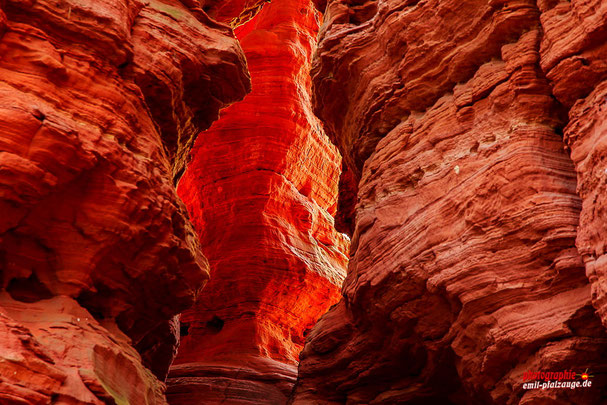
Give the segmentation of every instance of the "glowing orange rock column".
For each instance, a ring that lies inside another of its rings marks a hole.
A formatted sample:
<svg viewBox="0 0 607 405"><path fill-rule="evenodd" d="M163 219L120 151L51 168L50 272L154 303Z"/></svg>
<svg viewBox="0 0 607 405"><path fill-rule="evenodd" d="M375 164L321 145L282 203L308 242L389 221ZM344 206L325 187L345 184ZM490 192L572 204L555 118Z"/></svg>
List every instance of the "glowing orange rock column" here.
<svg viewBox="0 0 607 405"><path fill-rule="evenodd" d="M193 158L177 190L187 206L211 266L211 280L195 307L182 315L182 342L168 381L168 399L172 404L213 403L226 399L233 403L274 403L285 401L295 380L298 357L308 330L329 307L337 301L347 262L348 240L333 228L341 157L326 137L310 106L310 60L320 17L310 0L290 0L268 5L253 19L236 31L247 58L252 79L252 92L241 102L223 111L220 120L209 130L201 135L192 152Z"/></svg>

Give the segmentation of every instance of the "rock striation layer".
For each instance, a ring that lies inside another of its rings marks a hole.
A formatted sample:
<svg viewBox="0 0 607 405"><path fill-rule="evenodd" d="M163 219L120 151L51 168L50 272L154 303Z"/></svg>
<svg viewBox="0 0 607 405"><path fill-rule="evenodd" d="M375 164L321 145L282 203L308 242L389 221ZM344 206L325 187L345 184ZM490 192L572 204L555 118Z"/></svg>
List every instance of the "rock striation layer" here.
<svg viewBox="0 0 607 405"><path fill-rule="evenodd" d="M318 27L319 14L310 0L287 0L266 5L256 17L235 31L246 54L252 79L252 92L242 101L222 111L221 117L211 128L200 135L192 152L192 160L178 186L179 194L186 203L211 269L211 281L192 309L181 316L181 347L169 374L167 397L171 404L215 403L252 404L284 404L295 381L298 358L308 331L322 314L338 300L347 261L348 239L333 228L341 160L336 148L329 142L311 109L309 63Z"/></svg>
<svg viewBox="0 0 607 405"><path fill-rule="evenodd" d="M568 2L515 0L446 2L397 0L359 2L337 0L329 2L313 68L315 112L322 118L329 135L342 152L354 182L343 181L342 196L351 201L352 190L358 188L350 262L341 301L324 316L308 335L292 402L296 404L476 403L491 404L598 404L606 397L605 364L602 360L607 353L604 230L604 136L607 128L602 111L605 107L605 42L607 5L600 1ZM592 388L573 390L524 390L523 375L526 371L569 371L593 370L595 378ZM563 145L563 127L571 159Z"/></svg>
<svg viewBox="0 0 607 405"><path fill-rule="evenodd" d="M569 110L567 125L564 130L564 138L576 168L578 183L577 191L582 201L577 247L585 262L587 275L592 287L592 299L605 327L607 327L607 257L605 253L605 220L604 211L607 201L604 196L607 165L603 162L607 156L604 139L607 134L607 122L604 117L607 106L607 4L597 0L584 2L548 4L543 5L542 25L546 33L542 42L542 65L554 89L554 94Z"/></svg>
<svg viewBox="0 0 607 405"><path fill-rule="evenodd" d="M4 0L0 2L0 349L0 402L4 404L36 404L165 403L162 381L175 352L175 315L191 305L208 276L208 265L172 183L182 172L195 136L217 118L219 108L243 98L250 86L244 55L230 29L209 19L202 11L175 0L31 1Z"/></svg>

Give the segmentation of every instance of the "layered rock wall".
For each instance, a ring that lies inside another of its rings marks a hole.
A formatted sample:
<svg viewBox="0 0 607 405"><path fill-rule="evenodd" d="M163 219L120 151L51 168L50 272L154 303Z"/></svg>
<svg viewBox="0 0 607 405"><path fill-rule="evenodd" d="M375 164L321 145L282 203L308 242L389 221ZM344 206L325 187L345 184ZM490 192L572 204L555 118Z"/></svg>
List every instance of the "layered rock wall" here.
<svg viewBox="0 0 607 405"><path fill-rule="evenodd" d="M337 189L341 160L336 148L329 142L311 109L309 64L320 17L310 0L289 0L268 4L248 23L235 30L245 52L252 79L252 92L242 101L223 111L220 119L211 128L200 135L192 152L192 161L179 184L179 194L186 203L211 268L211 281L193 308L182 315L181 347L168 379L168 399L171 404L213 403L272 404L285 403L296 377L296 367L306 334L320 316L337 300L347 261L348 239L334 230L332 216L336 211Z"/></svg>
<svg viewBox="0 0 607 405"><path fill-rule="evenodd" d="M606 397L604 357L607 353L605 310L603 183L604 170L602 145L606 127L601 112L605 107L605 2L473 1L453 2L404 0L371 2L329 1L313 71L315 109L342 153L358 188L350 262L341 302L321 319L307 338L292 403L392 403L597 404ZM523 390L524 371L595 370L593 388L581 390ZM347 200L355 187L349 186L341 194Z"/></svg>
<svg viewBox="0 0 607 405"><path fill-rule="evenodd" d="M250 86L244 55L229 28L208 19L200 9L175 0L31 1L0 1L0 284L0 403L38 403L164 403L163 380L176 348L174 316L191 305L208 276L208 265L172 183L182 172L194 137L217 117L219 108L244 97Z"/></svg>
<svg viewBox="0 0 607 405"><path fill-rule="evenodd" d="M463 0L333 0L328 2L304 0L258 1L144 0L58 1L0 1L0 404L166 403L163 382L181 339L181 349L169 376L168 400L174 404L211 403L271 404L332 404L440 403L445 404L598 404L607 396L607 260L605 255L607 60L607 3L601 0ZM523 388L525 371L591 371L593 386L587 389L527 390ZM352 235L350 270L339 296L350 243L334 227ZM209 131L221 108L243 98L250 89L249 68L253 92L242 102L226 109ZM212 280L202 296L197 296L211 270ZM176 183L193 221L175 193Z"/></svg>
<svg viewBox="0 0 607 405"><path fill-rule="evenodd" d="M577 191L582 200L582 206L577 241L577 247L585 262L587 275L591 284L593 303L603 323L607 328L607 258L605 254L605 221L604 208L607 203L604 195L607 166L604 161L607 155L604 143L607 130L604 112L607 108L607 4L598 0L569 3L543 4L542 25L546 33L542 41L542 66L554 89L554 95L569 111L567 124L564 130L564 139L576 168L578 182Z"/></svg>

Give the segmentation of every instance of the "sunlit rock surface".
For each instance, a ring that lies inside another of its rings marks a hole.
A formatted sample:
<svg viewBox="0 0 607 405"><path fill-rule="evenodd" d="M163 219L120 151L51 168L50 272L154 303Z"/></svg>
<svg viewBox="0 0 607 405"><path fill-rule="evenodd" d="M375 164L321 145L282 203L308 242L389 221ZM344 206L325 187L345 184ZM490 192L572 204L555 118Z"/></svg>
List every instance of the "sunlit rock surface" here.
<svg viewBox="0 0 607 405"><path fill-rule="evenodd" d="M235 30L246 55L252 79L252 92L242 101L225 110L210 130L201 133L192 152L192 160L179 184L179 194L186 203L211 268L211 280L193 309L181 316L181 346L168 380L168 399L171 404L216 403L276 404L285 403L296 377L297 362L306 334L320 316L338 299L347 261L348 239L333 228L341 160L336 149L326 137L318 121L311 111L309 63L318 27L319 15L310 1L290 0L266 5L254 19Z"/></svg>
<svg viewBox="0 0 607 405"><path fill-rule="evenodd" d="M377 0L304 1L214 0L0 0L0 404L126 404L287 404L602 404L607 396L607 298L606 219L607 3L601 0ZM524 390L527 371L590 371L593 386L585 389ZM342 291L350 242L340 231L352 236L351 261ZM179 354L163 384L180 342Z"/></svg>

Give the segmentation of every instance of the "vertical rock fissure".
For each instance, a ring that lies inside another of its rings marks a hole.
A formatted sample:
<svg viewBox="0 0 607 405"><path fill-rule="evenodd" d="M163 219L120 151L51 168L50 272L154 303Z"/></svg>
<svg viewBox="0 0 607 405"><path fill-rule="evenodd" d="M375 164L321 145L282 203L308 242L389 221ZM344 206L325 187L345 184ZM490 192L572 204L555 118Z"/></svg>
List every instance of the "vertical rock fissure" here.
<svg viewBox="0 0 607 405"><path fill-rule="evenodd" d="M292 389L305 334L328 308L338 300L348 258L348 238L334 229L341 159L337 149L330 143L312 109L310 98L310 60L315 46L320 16L311 0L290 0L264 4L245 25L237 22L250 17L234 13L228 4L208 10L214 18L236 25L235 33L246 55L253 89L244 100L222 111L220 119L199 137L191 153L191 161L179 183L178 192L188 209L211 269L211 280L192 309L183 313L180 319L188 325L187 335L182 335L179 352L168 377L167 399L172 404L213 403L234 403L285 404Z"/></svg>

